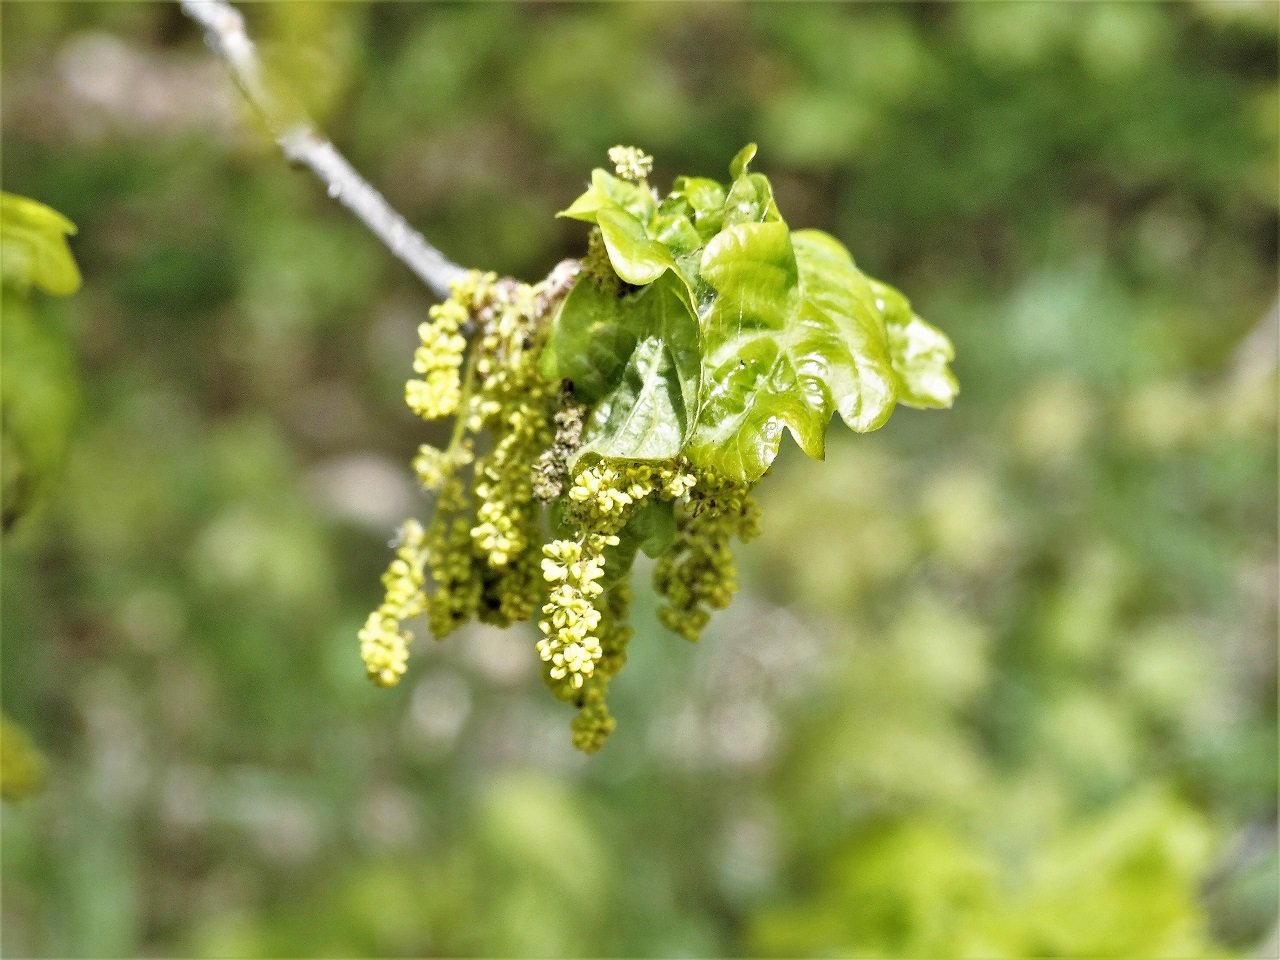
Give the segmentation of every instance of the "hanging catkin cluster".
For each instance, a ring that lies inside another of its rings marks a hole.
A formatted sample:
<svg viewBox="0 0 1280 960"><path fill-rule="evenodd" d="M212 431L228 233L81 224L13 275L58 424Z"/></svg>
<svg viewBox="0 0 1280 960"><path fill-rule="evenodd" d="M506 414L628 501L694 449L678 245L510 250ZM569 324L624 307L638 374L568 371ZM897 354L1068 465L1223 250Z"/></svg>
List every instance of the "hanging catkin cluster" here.
<svg viewBox="0 0 1280 960"><path fill-rule="evenodd" d="M562 214L592 224L583 262L567 261L536 287L475 272L462 278L422 324L404 399L423 420L453 419L448 445L419 447L412 466L435 504L429 524L406 520L393 545L396 553L382 579L386 596L359 633L361 655L372 681L388 687L404 676L413 637L407 624L423 615L431 635L441 639L471 620L504 626L527 620L537 625L533 649L553 696L576 707L571 741L585 752L597 751L616 725L607 707L608 686L627 660L631 568L641 549L656 560L653 579L662 625L693 642L699 638L713 611L727 606L738 585L731 544L757 534L760 514L750 492L772 464L785 430L811 455L821 456L827 424L835 413L858 432L878 428L897 403L947 407L955 393L949 341L914 314L899 292L861 273L838 241L816 231L791 232L779 215L768 180L747 168L756 148L749 146L733 160L730 185L681 176L664 198L647 183L654 160L633 146L610 150L616 173L594 170L591 187Z"/></svg>
<svg viewBox="0 0 1280 960"><path fill-rule="evenodd" d="M670 608L690 611L678 632L695 641L702 627L692 628L700 601L723 607L736 584L725 538L735 524L707 524L714 511L690 495L698 483L686 461L600 461L572 475L568 467L582 439L584 407L574 402L571 383L549 384L537 369L538 352L547 336L547 314L558 292L472 273L455 285L451 299L431 308L413 359L417 377L406 384L406 404L424 419L456 418L448 448L421 446L413 464L423 489L437 494L431 523L406 520L395 543L395 557L382 577L386 596L359 634L361 655L372 681L393 686L405 672L413 635L406 623L425 612L431 636L442 638L472 619L502 626L534 619L542 636L534 646L553 695L580 708L572 727L573 744L590 753L599 748L615 725L605 700L609 681L625 663L631 593L626 581L636 549L619 551L622 533L636 510L649 504L682 505L680 516L703 517L703 527L677 520L677 542L685 567L696 557L715 556L719 566L698 571L702 592L692 598L678 578L656 578ZM717 571L725 579L714 588L708 585ZM700 528L709 536L699 548ZM460 331L473 330L470 344Z"/></svg>

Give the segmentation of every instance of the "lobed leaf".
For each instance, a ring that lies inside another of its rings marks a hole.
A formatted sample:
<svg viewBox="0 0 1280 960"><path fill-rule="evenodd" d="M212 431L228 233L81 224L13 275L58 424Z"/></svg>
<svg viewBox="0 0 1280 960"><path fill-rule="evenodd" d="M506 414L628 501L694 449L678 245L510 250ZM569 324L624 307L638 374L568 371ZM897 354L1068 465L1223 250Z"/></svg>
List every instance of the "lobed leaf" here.
<svg viewBox="0 0 1280 960"><path fill-rule="evenodd" d="M914 313L905 297L893 287L869 277L870 288L885 316L889 346L894 368L900 380L899 403L920 408L950 408L958 393L959 385L948 364L954 359L954 349L949 337Z"/></svg>
<svg viewBox="0 0 1280 960"><path fill-rule="evenodd" d="M703 317L703 401L687 454L694 462L710 466L729 476L749 481L757 480L775 459L785 427L810 457L823 457L826 426L835 411L856 431L874 430L887 419L897 398L897 379L890 359L883 318L876 309L868 284L842 246L826 235L809 230L793 236L782 221L729 226L705 248L700 274L716 293Z"/></svg>

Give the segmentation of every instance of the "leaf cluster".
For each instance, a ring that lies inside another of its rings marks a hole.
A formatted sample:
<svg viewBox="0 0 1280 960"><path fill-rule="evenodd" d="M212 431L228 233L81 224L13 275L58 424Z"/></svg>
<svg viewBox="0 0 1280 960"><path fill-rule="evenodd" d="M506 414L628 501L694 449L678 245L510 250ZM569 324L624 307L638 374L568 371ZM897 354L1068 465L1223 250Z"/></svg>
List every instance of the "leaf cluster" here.
<svg viewBox="0 0 1280 960"><path fill-rule="evenodd" d="M703 177L678 177L668 195L662 198L644 181L632 182L595 168L589 188L560 215L594 224L610 269L620 282L603 282L595 269L568 295L555 319L540 365L547 379L571 381L581 400L594 407L578 456L653 461L679 456L731 479L752 483L763 475L777 455L785 428L808 455L823 458L827 425L836 412L853 431L866 432L882 426L898 403L916 407L950 407L959 388L948 366L954 353L949 338L917 316L902 293L860 271L844 245L818 230L792 231L780 215L769 179L748 169L757 149L751 143L732 160L728 185Z"/></svg>

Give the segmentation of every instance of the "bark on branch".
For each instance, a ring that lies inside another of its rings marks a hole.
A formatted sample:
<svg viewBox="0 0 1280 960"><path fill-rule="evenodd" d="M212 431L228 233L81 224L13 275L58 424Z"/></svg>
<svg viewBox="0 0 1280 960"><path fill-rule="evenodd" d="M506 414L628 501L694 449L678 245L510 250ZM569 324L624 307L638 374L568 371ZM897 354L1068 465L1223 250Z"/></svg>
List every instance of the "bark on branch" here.
<svg viewBox="0 0 1280 960"><path fill-rule="evenodd" d="M237 86L291 163L307 168L325 184L328 195L346 207L394 254L441 300L449 295L451 281L467 271L446 258L404 219L350 164L331 142L317 131L305 113L276 94L263 79L261 65L254 46L245 29L242 15L225 0L178 0L185 14L204 28L206 45L225 62Z"/></svg>

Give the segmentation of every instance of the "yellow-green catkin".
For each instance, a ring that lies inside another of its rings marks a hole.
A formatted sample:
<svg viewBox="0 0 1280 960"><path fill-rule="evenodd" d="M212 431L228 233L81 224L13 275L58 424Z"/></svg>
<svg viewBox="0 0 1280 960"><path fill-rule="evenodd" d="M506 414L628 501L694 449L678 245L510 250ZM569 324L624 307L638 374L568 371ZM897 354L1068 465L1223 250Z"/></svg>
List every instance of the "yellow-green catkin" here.
<svg viewBox="0 0 1280 960"><path fill-rule="evenodd" d="M630 629L624 621L631 593L619 579L602 603L607 548L620 545L620 534L634 510L650 497L674 501L687 495L696 481L682 460L665 463L612 461L598 463L579 472L568 490L571 525L581 531L576 538L553 540L543 548L542 573L550 589L539 626L543 635L537 646L547 683L558 698L575 702L581 710L572 727L575 744L586 750L597 750L614 726L603 700L608 679L623 665Z"/></svg>
<svg viewBox="0 0 1280 960"><path fill-rule="evenodd" d="M428 602L424 589L426 569L431 562L433 541L439 539L434 526L429 534L416 519L405 521L395 542L396 553L381 580L385 591L383 602L370 614L358 635L360 654L370 678L380 686L394 686L405 672L412 635L403 625L426 610ZM472 271L454 283L451 298L430 308L428 321L419 326L419 343L413 358L413 370L421 376L406 382L405 399L410 409L425 419L436 419L456 414L463 399L462 372L467 344L462 332L480 302L487 298L495 276ZM414 468L424 488L442 489L466 454L456 446L443 452L424 444L415 458Z"/></svg>
<svg viewBox="0 0 1280 960"><path fill-rule="evenodd" d="M598 634L601 616L595 600L603 592L604 548L620 543L617 534L588 533L580 540L554 540L543 548L542 573L550 588L547 602L542 608L545 618L538 623L544 637L536 645L553 690L566 699L575 694L594 673L596 663L604 656Z"/></svg>
<svg viewBox="0 0 1280 960"><path fill-rule="evenodd" d="M607 693L609 682L626 661L626 645L634 632L628 623L631 598L630 587L624 579L617 583L604 594L601 622L598 628L602 655L596 666L594 674L574 699L579 711L571 723L571 739L575 747L587 753L593 753L600 749L617 724L607 707Z"/></svg>
<svg viewBox="0 0 1280 960"><path fill-rule="evenodd" d="M698 640L710 617L710 610L726 608L737 589L737 572L730 545L733 537L746 542L759 532L759 509L746 484L728 479L706 469L698 474L696 486L683 507L677 508L675 541L654 567L654 587L664 600L659 609L659 618L663 625L694 643Z"/></svg>
<svg viewBox="0 0 1280 960"><path fill-rule="evenodd" d="M476 616L481 606L483 582L478 569L480 564L471 546L472 518L462 479L455 475L446 480L437 499L435 512L427 541L428 567L434 587L427 609L429 627L435 639L442 639Z"/></svg>
<svg viewBox="0 0 1280 960"><path fill-rule="evenodd" d="M491 451L476 461L474 482L475 522L470 531L474 549L487 563L481 619L501 625L531 618L541 598L537 545L541 544L541 504L534 495L534 477L529 467L554 442L555 430L553 419L558 400L556 391L543 379L536 366L543 332L539 327L537 288L508 282L495 288L492 302L477 315L482 327L476 362L479 390L471 415L473 429L488 429L494 441Z"/></svg>
<svg viewBox="0 0 1280 960"><path fill-rule="evenodd" d="M384 579L388 595L360 632L361 650L371 677L385 686L395 682L404 671L410 637L402 622L425 610L432 635L442 638L473 618L504 625L531 618L546 595L541 573L541 503L534 498L531 465L555 439L556 390L541 379L536 366L551 309L572 283L573 273L561 267L536 288L473 271L454 284L450 299L430 309L429 321L421 326L413 368L419 376L406 383L406 403L424 419L456 417L452 439L446 450L423 444L412 465L423 488L436 493L434 518L426 531L415 524L400 540L400 551ZM415 589L412 602L402 602L403 576L409 576ZM424 583L428 576L434 588L427 599Z"/></svg>
<svg viewBox="0 0 1280 960"><path fill-rule="evenodd" d="M408 520L401 528L394 558L381 578L386 598L370 616L359 633L360 653L370 678L380 686L394 686L405 672L412 635L402 624L421 613L427 603L423 588L426 557L424 549L425 532L417 520Z"/></svg>
<svg viewBox="0 0 1280 960"><path fill-rule="evenodd" d="M418 327L420 343L414 353L412 369L422 377L407 380L405 392L406 403L414 413L427 420L439 419L456 413L461 397L461 372L467 341L461 332L470 315L469 306L478 280L470 274L454 285L452 297L429 308L429 320Z"/></svg>
<svg viewBox="0 0 1280 960"><path fill-rule="evenodd" d="M419 344L413 356L413 369L423 377L407 380L405 391L406 404L426 421L457 415L466 401L463 373L468 342L462 333L473 324L474 315L491 299L496 283L496 274L471 271L453 283L451 298L429 308L429 321L419 325ZM421 445L413 462L414 471L424 489L439 490L449 476L470 462L472 445L464 430L457 430L449 450L441 450L426 444Z"/></svg>

